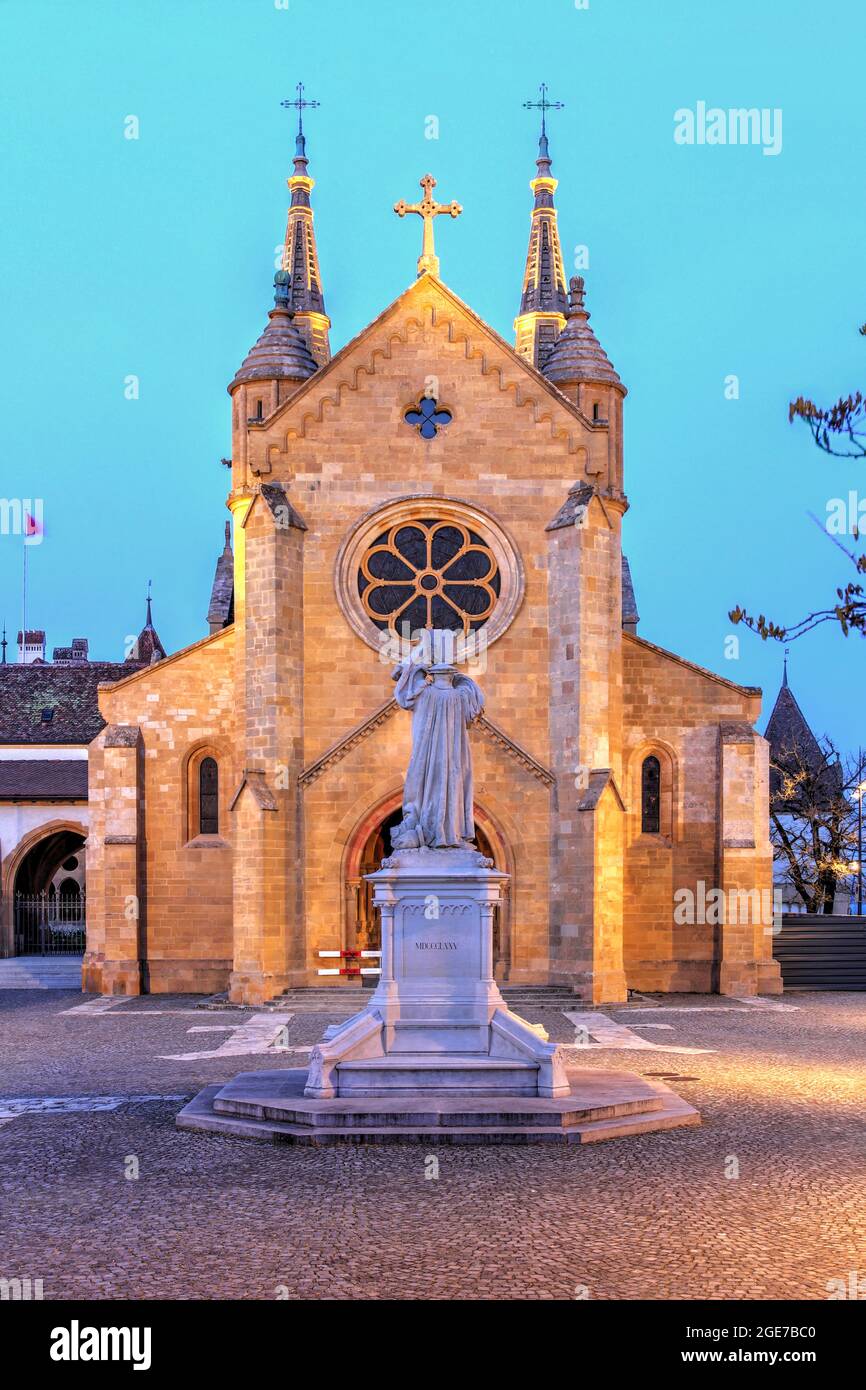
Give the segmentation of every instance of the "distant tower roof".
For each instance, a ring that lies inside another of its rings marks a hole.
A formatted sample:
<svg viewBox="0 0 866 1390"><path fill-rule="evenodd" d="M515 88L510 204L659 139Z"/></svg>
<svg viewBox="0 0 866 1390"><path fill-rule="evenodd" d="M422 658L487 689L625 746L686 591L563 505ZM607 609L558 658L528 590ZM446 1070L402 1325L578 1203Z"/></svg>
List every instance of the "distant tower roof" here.
<svg viewBox="0 0 866 1390"><path fill-rule="evenodd" d="M207 618L211 636L234 621L234 560L232 548L230 522L225 522L225 543L224 548L217 561Z"/></svg>
<svg viewBox="0 0 866 1390"><path fill-rule="evenodd" d="M784 774L795 772L800 769L819 774L826 763L826 758L799 705L788 683L787 659L784 664L782 684L763 735L770 745L770 796L778 795ZM827 799L840 793L842 771L838 764L829 764L821 780L824 785L821 790ZM789 809L796 809L796 802Z"/></svg>
<svg viewBox="0 0 866 1390"><path fill-rule="evenodd" d="M152 623L152 603L149 584L146 602L146 619L144 627L139 634L133 647L126 660L131 662L152 664L166 657L166 652Z"/></svg>
<svg viewBox="0 0 866 1390"><path fill-rule="evenodd" d="M57 664L67 664L75 662L87 662L89 658L89 644L87 638L74 638L70 647L54 647L52 655L52 661Z"/></svg>
<svg viewBox="0 0 866 1390"><path fill-rule="evenodd" d="M541 84L541 101L523 103L528 107L540 107L542 114L536 176L530 182L534 200L519 312L515 320L516 350L540 368L557 336L564 326L567 301L565 274L553 196L559 183L552 175L546 124L546 111L562 104L547 101L546 84Z"/></svg>
<svg viewBox="0 0 866 1390"><path fill-rule="evenodd" d="M547 379L555 383L574 384L583 381L608 383L622 387L621 379L600 344L589 322L590 315L585 307L585 282L581 275L570 280L569 304L566 325L541 368Z"/></svg>
<svg viewBox="0 0 866 1390"><path fill-rule="evenodd" d="M280 270L275 277L275 306L269 313L268 325L247 355L229 387L230 392L241 383L258 380L287 380L304 381L318 369L306 340L294 322L294 316L288 307L288 273Z"/></svg>
<svg viewBox="0 0 866 1390"><path fill-rule="evenodd" d="M639 621L639 616L630 568L626 555L622 552L621 561L622 595L621 602L622 627L631 634L636 634Z"/></svg>
<svg viewBox="0 0 866 1390"><path fill-rule="evenodd" d="M315 182L309 174L302 120L304 109L318 106L319 102L303 98L303 83L297 85L297 99L282 102L283 107L298 109L298 125L293 171L287 181L291 196L285 236L282 267L289 275L287 306L298 318L298 326L304 334L317 365L323 365L331 358L328 334L330 323L326 313L314 228L310 194Z"/></svg>

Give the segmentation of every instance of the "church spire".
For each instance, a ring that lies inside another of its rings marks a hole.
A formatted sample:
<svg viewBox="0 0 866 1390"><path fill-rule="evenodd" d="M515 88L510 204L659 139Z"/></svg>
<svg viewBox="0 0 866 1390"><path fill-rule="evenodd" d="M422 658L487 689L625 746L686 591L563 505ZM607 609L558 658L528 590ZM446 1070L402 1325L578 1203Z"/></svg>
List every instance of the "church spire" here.
<svg viewBox="0 0 866 1390"><path fill-rule="evenodd" d="M519 315L514 321L516 350L538 368L542 368L556 338L564 327L568 304L563 261L558 231L554 195L558 182L551 174L551 162L546 125L546 112L551 109L562 109L563 103L548 101L546 84L541 83L539 102L524 102L524 107L540 109L542 116L536 175L530 182L534 200Z"/></svg>
<svg viewBox="0 0 866 1390"><path fill-rule="evenodd" d="M294 316L295 326L303 333L316 364L320 366L330 360L329 331L330 321L326 313L317 253L310 196L315 181L309 175L303 121L303 109L318 107L319 101L304 98L303 83L297 83L297 98L281 102L282 107L298 109L298 125L293 171L287 181L291 196L281 268L288 274L288 309Z"/></svg>

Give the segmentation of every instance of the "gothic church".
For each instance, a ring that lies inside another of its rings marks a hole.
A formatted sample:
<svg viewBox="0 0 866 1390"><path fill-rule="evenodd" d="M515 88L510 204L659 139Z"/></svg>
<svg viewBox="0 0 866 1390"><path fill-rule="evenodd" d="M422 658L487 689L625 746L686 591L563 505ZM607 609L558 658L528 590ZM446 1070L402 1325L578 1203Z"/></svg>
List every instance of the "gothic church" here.
<svg viewBox="0 0 866 1390"><path fill-rule="evenodd" d="M87 944L83 988L104 993L229 991L232 1000L256 1004L292 987L353 982L378 945L378 924L365 877L389 850L410 750L410 721L394 711L389 650L407 632L448 627L470 642L487 706L472 728L477 843L511 878L495 929L495 971L500 982L560 986L590 1004L623 1001L628 989L756 994L781 989L768 926L759 912L729 913L724 922L680 921L674 894L715 889L750 904L771 890L767 743L755 731L761 691L735 684L643 639L621 538L624 512L623 384L590 325L582 279L565 281L547 136L541 128L526 267L512 346L441 282L434 244L435 216L460 214L459 204L436 204L429 175L419 203L394 210L422 218L423 249L415 282L333 357L315 237L305 136L298 134L283 262L267 324L230 383L232 536L218 564L206 638L99 689L103 728L90 747Z"/></svg>

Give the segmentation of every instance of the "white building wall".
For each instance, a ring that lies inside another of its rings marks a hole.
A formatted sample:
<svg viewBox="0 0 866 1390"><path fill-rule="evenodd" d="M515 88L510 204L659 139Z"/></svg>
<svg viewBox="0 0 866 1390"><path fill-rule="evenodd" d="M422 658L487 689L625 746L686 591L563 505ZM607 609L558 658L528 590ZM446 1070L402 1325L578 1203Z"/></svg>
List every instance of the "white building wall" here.
<svg viewBox="0 0 866 1390"><path fill-rule="evenodd" d="M0 861L5 861L25 837L38 828L59 820L76 822L87 828L89 821L89 808L87 802L77 802L0 803Z"/></svg>

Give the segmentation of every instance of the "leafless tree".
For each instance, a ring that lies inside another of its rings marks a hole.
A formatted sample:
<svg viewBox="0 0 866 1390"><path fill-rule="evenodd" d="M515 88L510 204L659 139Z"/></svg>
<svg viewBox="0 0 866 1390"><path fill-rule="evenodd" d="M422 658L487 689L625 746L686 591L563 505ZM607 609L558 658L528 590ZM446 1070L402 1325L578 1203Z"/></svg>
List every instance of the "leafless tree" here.
<svg viewBox="0 0 866 1390"><path fill-rule="evenodd" d="M789 422L804 421L811 431L816 444L826 454L839 458L866 458L866 395L858 391L827 407L820 407L801 395L789 405ZM835 602L811 612L794 624L780 624L760 613L756 618L739 605L729 612L729 618L735 624L742 622L764 640L793 641L824 622L837 622L845 637L852 631L866 637L866 601L863 584L855 577L835 590ZM858 552L860 533L855 524L853 531L855 546L851 550L832 537L853 568L857 577L866 575L866 553ZM866 323L859 328L860 335L866 336Z"/></svg>

